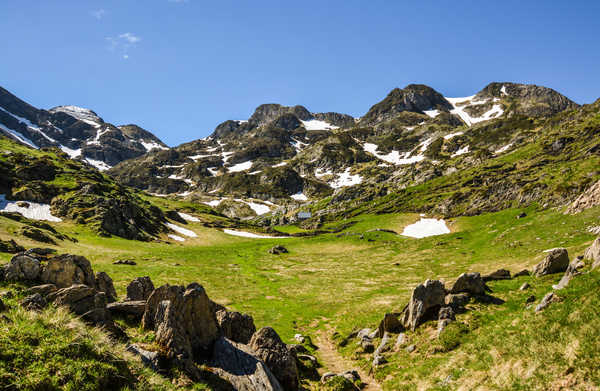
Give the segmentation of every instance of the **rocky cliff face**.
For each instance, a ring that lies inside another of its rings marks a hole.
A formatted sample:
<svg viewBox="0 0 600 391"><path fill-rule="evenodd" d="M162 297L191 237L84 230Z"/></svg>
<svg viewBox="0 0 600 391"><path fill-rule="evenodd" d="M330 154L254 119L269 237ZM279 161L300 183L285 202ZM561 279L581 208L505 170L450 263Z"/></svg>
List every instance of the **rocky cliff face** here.
<svg viewBox="0 0 600 391"><path fill-rule="evenodd" d="M0 87L0 132L10 138L35 148L44 147L58 147L72 158L82 160L101 170L105 170L124 160L140 156L152 150L159 149L165 149L168 147L151 133L135 125L129 125L118 127L106 122L93 111L75 106L59 106L48 110L38 109L21 100L6 90Z"/></svg>

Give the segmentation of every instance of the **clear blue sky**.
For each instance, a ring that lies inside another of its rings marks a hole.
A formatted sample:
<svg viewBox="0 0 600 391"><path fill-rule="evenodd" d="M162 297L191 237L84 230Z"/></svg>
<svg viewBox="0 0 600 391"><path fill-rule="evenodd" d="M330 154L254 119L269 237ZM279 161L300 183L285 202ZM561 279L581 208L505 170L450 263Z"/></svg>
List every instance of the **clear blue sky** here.
<svg viewBox="0 0 600 391"><path fill-rule="evenodd" d="M217 124L227 119L246 119L260 103L303 104L312 112L335 111L361 116L393 88L412 83L426 83L447 96L471 95L492 81L514 81L550 86L579 103L589 103L600 97L600 1L586 1L411 1L347 0L343 1L147 0L55 0L1 0L0 5L0 85L38 107L47 108L66 103L91 108L109 122L117 124L136 123L158 135L171 146L209 135Z"/></svg>

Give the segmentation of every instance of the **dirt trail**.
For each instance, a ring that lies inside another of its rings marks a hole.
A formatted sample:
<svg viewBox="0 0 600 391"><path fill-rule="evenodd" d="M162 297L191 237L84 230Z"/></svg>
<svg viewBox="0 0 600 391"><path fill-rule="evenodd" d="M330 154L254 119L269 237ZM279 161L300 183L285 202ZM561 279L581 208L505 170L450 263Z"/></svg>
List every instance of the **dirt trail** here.
<svg viewBox="0 0 600 391"><path fill-rule="evenodd" d="M326 372L340 373L349 370L356 370L360 375L362 382L366 384L365 388L361 389L364 391L381 391L382 387L376 382L376 380L361 368L351 361L345 358L339 354L334 344L328 338L323 331L319 331L316 336L316 344L318 348L318 353Z"/></svg>

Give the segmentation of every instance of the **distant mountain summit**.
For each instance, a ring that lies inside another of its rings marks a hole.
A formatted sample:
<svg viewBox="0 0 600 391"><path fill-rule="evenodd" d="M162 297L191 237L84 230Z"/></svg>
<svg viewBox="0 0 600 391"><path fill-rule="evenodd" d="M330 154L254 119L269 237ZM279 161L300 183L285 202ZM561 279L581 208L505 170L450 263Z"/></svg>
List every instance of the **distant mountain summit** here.
<svg viewBox="0 0 600 391"><path fill-rule="evenodd" d="M58 147L72 158L82 160L101 170L106 170L124 160L140 156L155 149L167 149L168 147L153 134L135 125L129 125L118 127L106 122L92 110L74 106L60 106L47 110L39 109L32 106L18 98L5 89L0 88L0 132L5 135L20 142L35 148L46 147Z"/></svg>

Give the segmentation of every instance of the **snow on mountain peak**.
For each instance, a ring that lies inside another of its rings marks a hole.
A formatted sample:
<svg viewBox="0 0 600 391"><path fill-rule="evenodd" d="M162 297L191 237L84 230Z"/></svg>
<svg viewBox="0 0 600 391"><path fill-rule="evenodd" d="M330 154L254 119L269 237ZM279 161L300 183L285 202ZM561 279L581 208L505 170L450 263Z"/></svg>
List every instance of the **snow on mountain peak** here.
<svg viewBox="0 0 600 391"><path fill-rule="evenodd" d="M53 113L62 112L71 116L79 120L87 123L96 127L100 127L103 121L96 113L89 109L83 108L76 106L67 105L65 106L59 106L48 110Z"/></svg>

